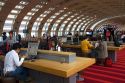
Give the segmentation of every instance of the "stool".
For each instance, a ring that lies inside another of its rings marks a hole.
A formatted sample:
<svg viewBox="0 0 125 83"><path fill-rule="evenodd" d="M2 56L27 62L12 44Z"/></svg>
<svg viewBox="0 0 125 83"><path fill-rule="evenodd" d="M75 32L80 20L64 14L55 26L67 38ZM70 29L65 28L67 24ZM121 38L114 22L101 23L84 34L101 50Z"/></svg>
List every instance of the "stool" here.
<svg viewBox="0 0 125 83"><path fill-rule="evenodd" d="M1 83L1 81L2 77L0 75L0 83Z"/></svg>
<svg viewBox="0 0 125 83"><path fill-rule="evenodd" d="M11 77L2 77L1 82L2 83L20 83L15 79L17 78Z"/></svg>

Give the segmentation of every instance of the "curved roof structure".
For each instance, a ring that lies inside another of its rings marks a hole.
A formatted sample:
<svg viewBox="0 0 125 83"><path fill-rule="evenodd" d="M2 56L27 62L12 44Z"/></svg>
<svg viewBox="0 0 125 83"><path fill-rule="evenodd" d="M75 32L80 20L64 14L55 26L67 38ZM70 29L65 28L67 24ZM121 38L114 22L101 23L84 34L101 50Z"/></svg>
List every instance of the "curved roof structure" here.
<svg viewBox="0 0 125 83"><path fill-rule="evenodd" d="M119 29L120 27L124 28L125 24L125 0L0 0L0 34L3 32L8 32L11 30L13 30L19 33L23 36L24 36L23 30L28 30L28 32L32 35L30 36L34 35L39 37L45 33L47 33L51 35L56 34L57 34L60 36L65 33L66 35L69 31L73 33L76 31L80 31L81 30L85 31L88 29L90 29L95 30L100 28L99 26L108 22L108 23L112 23L116 25L120 25Z"/></svg>

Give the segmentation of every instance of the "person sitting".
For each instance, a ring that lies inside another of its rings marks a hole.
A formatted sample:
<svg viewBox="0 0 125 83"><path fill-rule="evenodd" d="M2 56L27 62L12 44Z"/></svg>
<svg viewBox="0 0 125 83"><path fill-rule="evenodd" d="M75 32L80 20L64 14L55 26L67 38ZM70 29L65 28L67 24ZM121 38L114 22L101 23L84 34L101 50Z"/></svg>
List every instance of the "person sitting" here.
<svg viewBox="0 0 125 83"><path fill-rule="evenodd" d="M3 71L5 72L3 72L5 76L14 77L18 79L19 80L26 81L27 79L28 73L26 69L22 67L21 66L24 61L24 59L27 57L23 55L19 60L19 55L18 54L20 51L21 45L18 43L14 43L11 51L8 52L5 57L4 62L4 70Z"/></svg>
<svg viewBox="0 0 125 83"><path fill-rule="evenodd" d="M103 64L105 60L108 56L107 43L106 41L102 41L102 39L98 39L97 43L96 41L96 46L95 51L96 49L97 55L98 55L96 59L96 63L99 65L105 65Z"/></svg>
<svg viewBox="0 0 125 83"><path fill-rule="evenodd" d="M92 50L91 49L95 47L91 44L90 43L88 40L90 39L86 36L85 36L83 40L82 42L81 40L81 49L84 56L85 57L92 57L92 56L91 53L92 55Z"/></svg>

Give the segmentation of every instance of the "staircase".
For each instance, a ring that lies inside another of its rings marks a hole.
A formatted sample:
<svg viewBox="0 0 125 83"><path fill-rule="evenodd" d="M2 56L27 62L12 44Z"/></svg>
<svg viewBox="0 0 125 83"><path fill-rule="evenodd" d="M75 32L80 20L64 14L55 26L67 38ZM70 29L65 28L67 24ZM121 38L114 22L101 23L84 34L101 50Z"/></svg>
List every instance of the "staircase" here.
<svg viewBox="0 0 125 83"><path fill-rule="evenodd" d="M95 65L93 65L90 67L84 70L84 73L82 77L84 77L85 80L83 82L81 81L82 82L78 81L77 83L125 83L125 50L121 52L118 52L118 56L117 63L113 64L113 66L111 67L107 67Z"/></svg>

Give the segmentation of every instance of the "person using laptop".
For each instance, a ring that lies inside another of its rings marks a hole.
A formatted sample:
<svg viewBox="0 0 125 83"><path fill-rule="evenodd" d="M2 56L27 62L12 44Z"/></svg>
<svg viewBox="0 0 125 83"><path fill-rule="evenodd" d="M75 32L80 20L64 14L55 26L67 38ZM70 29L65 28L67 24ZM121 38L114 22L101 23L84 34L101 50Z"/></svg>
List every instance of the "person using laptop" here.
<svg viewBox="0 0 125 83"><path fill-rule="evenodd" d="M24 61L24 59L28 56L24 56L24 54L20 59L18 54L20 51L21 45L18 43L14 43L16 44L13 44L12 50L7 53L5 57L4 64L4 75L7 76L11 76L17 78L19 80L23 80L23 81L27 80L27 76L28 74L26 69L21 66Z"/></svg>
<svg viewBox="0 0 125 83"><path fill-rule="evenodd" d="M95 47L89 42L89 37L85 36L83 40L82 42L81 40L81 49L84 57L91 57L92 55L90 54L93 54L92 49L93 48Z"/></svg>

